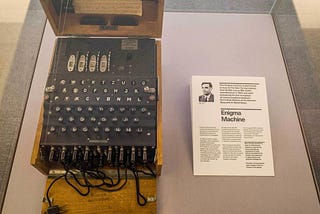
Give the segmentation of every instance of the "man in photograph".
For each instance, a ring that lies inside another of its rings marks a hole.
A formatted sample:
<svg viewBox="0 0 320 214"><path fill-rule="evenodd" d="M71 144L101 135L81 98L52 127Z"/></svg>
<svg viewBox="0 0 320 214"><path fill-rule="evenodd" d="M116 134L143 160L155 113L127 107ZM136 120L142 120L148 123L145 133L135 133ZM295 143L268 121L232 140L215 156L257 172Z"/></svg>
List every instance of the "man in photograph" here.
<svg viewBox="0 0 320 214"><path fill-rule="evenodd" d="M203 82L202 81L201 86L203 93L203 95L199 96L199 102L214 102L214 95L211 93L212 89L212 83L210 82Z"/></svg>

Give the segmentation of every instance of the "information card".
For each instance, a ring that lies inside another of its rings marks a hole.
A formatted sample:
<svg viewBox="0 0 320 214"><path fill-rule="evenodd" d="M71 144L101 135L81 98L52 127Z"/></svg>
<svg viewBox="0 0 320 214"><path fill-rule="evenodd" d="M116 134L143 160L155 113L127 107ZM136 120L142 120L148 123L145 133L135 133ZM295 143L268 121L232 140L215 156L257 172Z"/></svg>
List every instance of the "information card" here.
<svg viewBox="0 0 320 214"><path fill-rule="evenodd" d="M194 175L218 175L241 176L274 176L273 160L271 139L268 108L265 81L264 77L241 77L219 76L193 76L191 86L192 137L193 139L193 169Z"/></svg>

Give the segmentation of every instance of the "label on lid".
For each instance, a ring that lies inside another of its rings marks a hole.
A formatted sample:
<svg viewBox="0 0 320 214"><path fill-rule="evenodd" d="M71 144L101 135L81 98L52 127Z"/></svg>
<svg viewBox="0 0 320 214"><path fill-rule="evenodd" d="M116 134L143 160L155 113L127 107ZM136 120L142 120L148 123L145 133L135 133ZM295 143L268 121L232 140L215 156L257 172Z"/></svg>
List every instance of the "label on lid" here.
<svg viewBox="0 0 320 214"><path fill-rule="evenodd" d="M75 12L75 13L84 14L104 14L125 15L131 15L142 16L142 1L140 0L89 0L91 1L85 0L73 0L73 4Z"/></svg>
<svg viewBox="0 0 320 214"><path fill-rule="evenodd" d="M138 40L136 39L125 39L121 41L121 50L138 50Z"/></svg>

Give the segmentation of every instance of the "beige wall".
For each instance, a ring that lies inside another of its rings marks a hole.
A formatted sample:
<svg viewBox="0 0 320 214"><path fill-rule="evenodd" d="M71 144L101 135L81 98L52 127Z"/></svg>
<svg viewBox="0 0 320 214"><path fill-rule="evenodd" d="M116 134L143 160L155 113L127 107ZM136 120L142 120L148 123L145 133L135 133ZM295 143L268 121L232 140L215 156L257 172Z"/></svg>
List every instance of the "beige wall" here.
<svg viewBox="0 0 320 214"><path fill-rule="evenodd" d="M3 91L7 81L6 81L9 74L12 60L15 53L16 48L19 37L23 24L26 14L30 0L0 0L0 44L1 48L0 57L0 102L4 93Z"/></svg>
<svg viewBox="0 0 320 214"><path fill-rule="evenodd" d="M9 1L5 0L0 0L0 22L7 22L12 23L10 22L21 23L24 21L26 13L30 0L13 0Z"/></svg>
<svg viewBox="0 0 320 214"><path fill-rule="evenodd" d="M294 5L298 15L302 28L320 28L320 0L293 0Z"/></svg>

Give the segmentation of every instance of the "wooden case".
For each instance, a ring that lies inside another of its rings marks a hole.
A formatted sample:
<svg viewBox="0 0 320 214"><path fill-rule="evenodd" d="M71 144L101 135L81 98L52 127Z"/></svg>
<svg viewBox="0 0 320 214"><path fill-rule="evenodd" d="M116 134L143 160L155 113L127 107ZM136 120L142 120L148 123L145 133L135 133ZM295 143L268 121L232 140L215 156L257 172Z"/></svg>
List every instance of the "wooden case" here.
<svg viewBox="0 0 320 214"><path fill-rule="evenodd" d="M142 14L137 14L131 13L121 14L121 7L116 13L110 12L103 13L98 5L106 2L119 3L119 8L126 1L132 2L137 0L40 0L42 6L53 29L56 36L87 37L106 37L161 38L164 6L164 0L138 0L141 4ZM135 183L134 179L128 179L128 183L126 187L119 192L114 193L94 191L87 197L81 197L71 188L65 183L59 181L51 191L54 196L54 200L63 208L67 206L67 213L156 213L156 178L151 179L146 177L141 179L141 186L145 191L146 196L152 201L147 206L143 207L138 206L134 192ZM162 110L161 81L161 44L159 40L156 41L157 51L157 70L159 86L157 110L157 148L154 169L158 175L160 175L163 161L162 158ZM43 118L43 111L41 111L31 160L31 164L41 172L46 175L51 175L56 176L61 172L62 167L53 166L40 160L40 149L39 149ZM97 12L88 13L84 13L73 11L72 6L77 1L87 4L97 4ZM59 10L54 4L55 1L64 5ZM46 185L47 188L54 179L49 176ZM43 214L48 207L48 203L43 202ZM127 198L122 195L130 196Z"/></svg>
<svg viewBox="0 0 320 214"><path fill-rule="evenodd" d="M146 206L142 207L137 204L135 192L135 179L129 179L125 187L120 192L106 192L93 189L93 190L88 197L82 197L77 193L65 182L59 181L50 192L53 197L54 203L57 204L62 205L62 209L63 213L123 213L132 214L136 213L143 214L153 214L157 213L157 206L156 202L157 198L157 178L144 177L140 179L140 186L142 193L147 198L148 202ZM42 125L42 120L43 111L41 111L39 119L33 151L31 159L31 164L41 172L46 175L50 175L47 180L46 185L46 190L56 177L56 176L60 174L63 169L50 166L41 161L40 156L39 149ZM160 59L161 53L160 43L158 40L157 45L157 55L158 57L157 70L159 81L159 99L157 109L158 118L157 123L157 150L155 166L154 170L156 170L157 176L160 176L163 163L162 148L162 105L161 82L161 63ZM48 206L48 202L42 201L42 213L46 213Z"/></svg>

